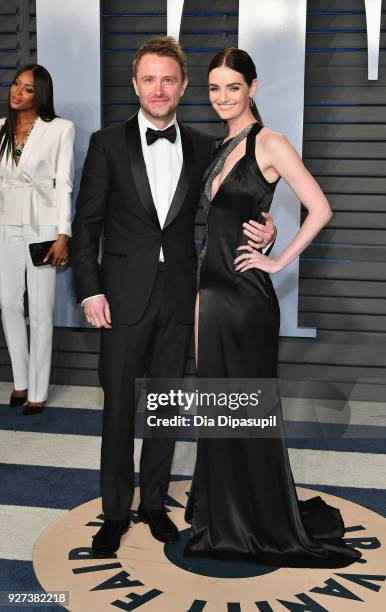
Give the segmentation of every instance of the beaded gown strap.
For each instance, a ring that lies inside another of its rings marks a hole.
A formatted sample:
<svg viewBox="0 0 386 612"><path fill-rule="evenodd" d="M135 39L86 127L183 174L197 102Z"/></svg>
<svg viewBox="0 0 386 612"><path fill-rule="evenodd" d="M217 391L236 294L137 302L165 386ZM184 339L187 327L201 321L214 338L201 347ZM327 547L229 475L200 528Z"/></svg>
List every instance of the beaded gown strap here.
<svg viewBox="0 0 386 612"><path fill-rule="evenodd" d="M256 130L256 126L258 126L258 132L261 128L260 124L252 123L236 136L222 146L220 148L206 174L204 181L200 199L199 208L201 206L207 217L211 206L212 184L214 179L222 170L228 156L245 137L248 137L251 132ZM201 251L198 258L197 287L199 287L200 279L200 270L206 255L208 243L208 224L206 224L205 234ZM251 141L254 142L254 137Z"/></svg>

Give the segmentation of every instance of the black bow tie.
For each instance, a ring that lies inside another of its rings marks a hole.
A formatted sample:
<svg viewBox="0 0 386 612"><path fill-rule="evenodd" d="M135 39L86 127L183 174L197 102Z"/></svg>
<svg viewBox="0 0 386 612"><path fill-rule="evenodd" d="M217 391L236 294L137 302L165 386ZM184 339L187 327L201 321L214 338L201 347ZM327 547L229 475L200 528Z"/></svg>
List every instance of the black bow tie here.
<svg viewBox="0 0 386 612"><path fill-rule="evenodd" d="M164 138L168 140L169 142L174 143L176 140L176 136L177 136L175 124L174 124L164 130L154 130L147 127L146 136L147 145L151 145L159 139Z"/></svg>

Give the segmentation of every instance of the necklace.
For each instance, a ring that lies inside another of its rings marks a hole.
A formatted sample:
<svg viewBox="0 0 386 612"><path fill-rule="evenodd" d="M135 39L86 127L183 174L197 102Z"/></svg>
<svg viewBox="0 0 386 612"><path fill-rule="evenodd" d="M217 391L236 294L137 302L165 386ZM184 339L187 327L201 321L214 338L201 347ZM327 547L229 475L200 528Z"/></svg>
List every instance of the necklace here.
<svg viewBox="0 0 386 612"><path fill-rule="evenodd" d="M21 141L22 142L18 142L16 136L16 131L15 129L14 136L14 142L15 146L14 157L16 158L20 158L22 154L22 152L29 137L37 121L38 117L37 116L28 131L24 137Z"/></svg>

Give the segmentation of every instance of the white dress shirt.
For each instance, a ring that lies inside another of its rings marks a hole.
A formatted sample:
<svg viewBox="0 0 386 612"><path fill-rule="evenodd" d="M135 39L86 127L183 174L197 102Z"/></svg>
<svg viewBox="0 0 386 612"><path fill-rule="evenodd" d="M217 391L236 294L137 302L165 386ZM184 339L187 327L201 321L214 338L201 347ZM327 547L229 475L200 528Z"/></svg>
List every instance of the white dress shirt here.
<svg viewBox="0 0 386 612"><path fill-rule="evenodd" d="M163 228L177 185L182 170L183 158L183 154L179 127L175 117L164 129L166 129L172 125L176 125L176 140L173 144L165 138L161 138L152 144L147 146L146 135L147 129L159 130L159 128L148 120L140 110L138 114L138 121L143 155L152 196L161 228ZM160 254L160 261L165 261L161 247Z"/></svg>

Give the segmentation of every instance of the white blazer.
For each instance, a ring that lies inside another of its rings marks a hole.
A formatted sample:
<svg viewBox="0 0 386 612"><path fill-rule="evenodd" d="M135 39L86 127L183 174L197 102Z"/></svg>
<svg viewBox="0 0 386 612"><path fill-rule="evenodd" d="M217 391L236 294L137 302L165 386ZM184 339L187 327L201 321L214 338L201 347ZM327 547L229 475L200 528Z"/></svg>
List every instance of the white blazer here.
<svg viewBox="0 0 386 612"><path fill-rule="evenodd" d="M19 225L27 224L37 227L41 225L55 225L58 229L58 234L66 234L71 237L71 197L73 188L74 172L74 150L75 126L71 121L61 118L54 118L50 123L38 118L36 123L27 141L17 166L10 157L4 155L0 163L0 225ZM0 122L0 126L4 123L5 117Z"/></svg>

